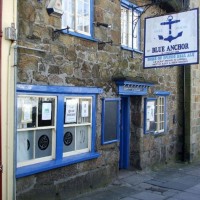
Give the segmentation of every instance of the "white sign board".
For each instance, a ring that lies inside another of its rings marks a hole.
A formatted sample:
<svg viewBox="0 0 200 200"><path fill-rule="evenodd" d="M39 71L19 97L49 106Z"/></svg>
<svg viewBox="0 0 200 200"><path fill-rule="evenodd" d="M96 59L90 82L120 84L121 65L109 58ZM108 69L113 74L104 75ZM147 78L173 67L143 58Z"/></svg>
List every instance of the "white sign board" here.
<svg viewBox="0 0 200 200"><path fill-rule="evenodd" d="M76 123L77 117L77 107L78 103L77 99L69 99L67 100L66 101L65 119L65 123Z"/></svg>
<svg viewBox="0 0 200 200"><path fill-rule="evenodd" d="M52 104L50 103L42 103L42 120L51 120L51 109L52 111L51 107L52 109Z"/></svg>
<svg viewBox="0 0 200 200"><path fill-rule="evenodd" d="M27 103L23 105L22 110L22 118L21 122L24 123L32 123L32 104L27 104Z"/></svg>
<svg viewBox="0 0 200 200"><path fill-rule="evenodd" d="M195 64L199 63L199 33L198 26L199 10L195 9L189 11L173 14L145 19L145 36L144 59L144 68L161 67L173 66L191 64Z"/></svg>
<svg viewBox="0 0 200 200"><path fill-rule="evenodd" d="M82 101L82 108L81 117L88 117L89 115L89 111L88 113L89 109L89 102L87 101Z"/></svg>

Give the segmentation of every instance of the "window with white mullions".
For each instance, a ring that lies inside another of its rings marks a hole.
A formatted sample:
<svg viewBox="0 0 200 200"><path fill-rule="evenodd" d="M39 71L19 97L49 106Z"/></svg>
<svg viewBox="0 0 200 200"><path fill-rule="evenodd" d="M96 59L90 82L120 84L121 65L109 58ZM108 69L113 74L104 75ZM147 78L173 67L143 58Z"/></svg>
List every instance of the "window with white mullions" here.
<svg viewBox="0 0 200 200"><path fill-rule="evenodd" d="M140 29L140 16L141 10L140 12L137 8L136 10L133 5L129 3L128 5L127 2L122 0L121 13L121 45L126 48L134 50L140 50L140 35L139 37L140 32L139 27Z"/></svg>
<svg viewBox="0 0 200 200"><path fill-rule="evenodd" d="M92 118L91 120L92 114L92 98L90 97L66 97L65 100L64 126L63 139L64 146L63 151L63 156L75 155L80 153L89 152L91 149L91 134Z"/></svg>
<svg viewBox="0 0 200 200"><path fill-rule="evenodd" d="M153 98L145 98L145 102L144 100L145 105L144 109L145 113L144 127L145 133L152 133L156 134L165 133L167 129L167 96L171 95L170 94L170 92L164 91L156 91L153 93L157 96Z"/></svg>
<svg viewBox="0 0 200 200"><path fill-rule="evenodd" d="M90 0L66 0L68 1L63 1L63 7L64 13L62 17L62 28L70 27L70 31L76 32L87 35L91 35L90 18L90 13L91 9Z"/></svg>
<svg viewBox="0 0 200 200"><path fill-rule="evenodd" d="M165 108L164 110L165 102L165 97L160 96L159 98L158 96L156 107L156 128L157 126L156 131L159 132L164 132L164 128L165 120L164 122L165 114Z"/></svg>
<svg viewBox="0 0 200 200"><path fill-rule="evenodd" d="M77 87L33 85L17 84L17 104L16 115L17 119L16 123L17 153L16 152L17 161L16 178L22 177L48 170L81 162L99 157L101 155L95 150L96 134L96 116L97 94L102 93L103 89L92 87Z"/></svg>
<svg viewBox="0 0 200 200"><path fill-rule="evenodd" d="M55 155L55 137L56 133L55 122L56 117L55 113L56 105L56 98L52 96L39 96L19 95L17 103L17 167L19 167L37 163L42 161L46 161L54 159Z"/></svg>

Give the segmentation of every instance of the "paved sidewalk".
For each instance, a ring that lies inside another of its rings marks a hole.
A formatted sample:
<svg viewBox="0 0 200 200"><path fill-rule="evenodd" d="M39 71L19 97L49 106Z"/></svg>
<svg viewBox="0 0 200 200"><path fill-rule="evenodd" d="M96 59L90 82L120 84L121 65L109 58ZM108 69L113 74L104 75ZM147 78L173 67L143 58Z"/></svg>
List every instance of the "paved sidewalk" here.
<svg viewBox="0 0 200 200"><path fill-rule="evenodd" d="M148 171L120 171L118 179L114 181L111 185L103 189L97 190L91 193L83 195L73 200L136 200L200 200L200 162L195 162L197 163L189 164L179 163L168 166L166 168Z"/></svg>

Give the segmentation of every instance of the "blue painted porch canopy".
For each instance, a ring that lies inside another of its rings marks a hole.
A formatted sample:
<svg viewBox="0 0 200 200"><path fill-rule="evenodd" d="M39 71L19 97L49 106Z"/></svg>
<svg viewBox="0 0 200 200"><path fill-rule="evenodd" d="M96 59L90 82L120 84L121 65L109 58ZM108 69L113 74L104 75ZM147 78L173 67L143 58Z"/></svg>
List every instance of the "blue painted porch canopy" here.
<svg viewBox="0 0 200 200"><path fill-rule="evenodd" d="M129 79L125 78L121 79L120 78L118 79L113 79L115 82L118 88L118 94L123 95L147 95L148 93L148 87L153 86L156 84L154 83L144 82L144 79L143 81L139 81L136 79Z"/></svg>

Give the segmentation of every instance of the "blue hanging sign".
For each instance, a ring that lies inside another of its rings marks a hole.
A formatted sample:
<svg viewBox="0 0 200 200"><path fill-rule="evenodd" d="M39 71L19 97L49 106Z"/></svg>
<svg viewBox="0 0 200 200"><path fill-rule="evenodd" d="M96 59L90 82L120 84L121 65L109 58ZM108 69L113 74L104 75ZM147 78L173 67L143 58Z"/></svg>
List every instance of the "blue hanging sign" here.
<svg viewBox="0 0 200 200"><path fill-rule="evenodd" d="M145 19L145 36L144 59L144 68L164 67L199 63L199 11L198 9L199 8L175 14L171 14L163 16L148 18Z"/></svg>

